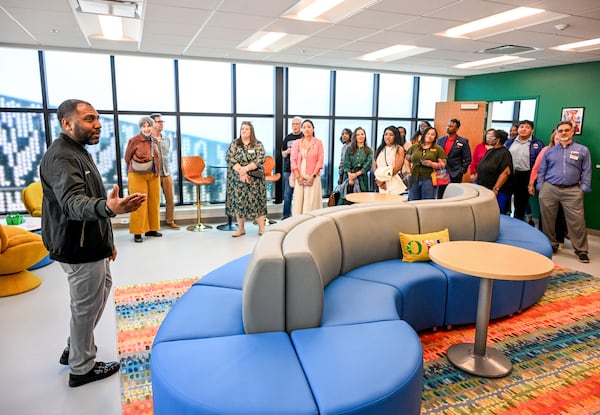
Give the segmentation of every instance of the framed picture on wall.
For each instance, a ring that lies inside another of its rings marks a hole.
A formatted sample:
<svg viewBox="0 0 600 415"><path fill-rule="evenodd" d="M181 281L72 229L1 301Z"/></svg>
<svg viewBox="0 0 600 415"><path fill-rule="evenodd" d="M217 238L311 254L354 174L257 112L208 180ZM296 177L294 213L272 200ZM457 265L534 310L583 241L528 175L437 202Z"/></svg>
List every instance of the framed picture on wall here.
<svg viewBox="0 0 600 415"><path fill-rule="evenodd" d="M580 107L566 108L562 108L561 121L570 121L573 123L575 130L575 135L581 135L582 133L583 125L584 107Z"/></svg>

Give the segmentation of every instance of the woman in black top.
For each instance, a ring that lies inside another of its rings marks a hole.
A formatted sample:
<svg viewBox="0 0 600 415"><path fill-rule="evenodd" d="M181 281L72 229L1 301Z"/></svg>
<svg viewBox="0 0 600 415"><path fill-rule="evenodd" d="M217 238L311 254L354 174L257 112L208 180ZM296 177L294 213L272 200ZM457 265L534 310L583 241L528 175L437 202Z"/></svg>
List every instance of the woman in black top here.
<svg viewBox="0 0 600 415"><path fill-rule="evenodd" d="M508 136L504 130L494 130L494 138L490 143L494 146L489 149L479 163L477 169L477 178L478 184L493 190L496 195L501 214L507 211L506 206L509 200L510 190L510 180L513 173L513 168L512 157L509 150L504 145Z"/></svg>

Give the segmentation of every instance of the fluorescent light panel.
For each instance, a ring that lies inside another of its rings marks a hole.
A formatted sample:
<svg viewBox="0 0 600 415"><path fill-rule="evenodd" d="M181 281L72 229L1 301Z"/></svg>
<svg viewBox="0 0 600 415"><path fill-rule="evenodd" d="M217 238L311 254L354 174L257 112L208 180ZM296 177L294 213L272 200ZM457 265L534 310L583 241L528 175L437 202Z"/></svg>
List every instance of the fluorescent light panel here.
<svg viewBox="0 0 600 415"><path fill-rule="evenodd" d="M111 16L97 15L100 23L102 34L105 39L112 40L121 40L123 37L123 22L121 17Z"/></svg>
<svg viewBox="0 0 600 415"><path fill-rule="evenodd" d="M526 17L544 12L545 10L525 7L521 7L484 18L449 29L445 32L448 37L459 37L469 33L471 33L517 20Z"/></svg>
<svg viewBox="0 0 600 415"><path fill-rule="evenodd" d="M297 13L298 17L303 20L311 20L321 15L335 7L345 0L317 0L310 4L302 10Z"/></svg>
<svg viewBox="0 0 600 415"><path fill-rule="evenodd" d="M301 0L280 16L286 18L299 20L325 22L332 23L336 23L349 17L367 8L376 3L382 0Z"/></svg>
<svg viewBox="0 0 600 415"><path fill-rule="evenodd" d="M465 69L481 69L496 66L512 64L533 60L535 59L530 58L524 58L516 56L505 55L496 57L480 60L469 62L464 63L453 66L454 68Z"/></svg>
<svg viewBox="0 0 600 415"><path fill-rule="evenodd" d="M304 35L289 34L282 32L269 32L259 31L236 47L237 49L255 52L272 52L270 53L278 52L291 46L309 37Z"/></svg>
<svg viewBox="0 0 600 415"><path fill-rule="evenodd" d="M593 50L600 49L600 38L583 41L565 44L550 48L556 50L565 51L584 52Z"/></svg>
<svg viewBox="0 0 600 415"><path fill-rule="evenodd" d="M428 52L435 49L427 48L423 48L414 46L397 44L393 46L376 51L359 57L358 59L368 61L372 61L389 62L408 57Z"/></svg>
<svg viewBox="0 0 600 415"><path fill-rule="evenodd" d="M567 17L567 15L550 12L541 9L525 7L520 7L480 19L472 22L457 26L436 34L441 36L470 39L476 40L506 32L520 29L532 26Z"/></svg>

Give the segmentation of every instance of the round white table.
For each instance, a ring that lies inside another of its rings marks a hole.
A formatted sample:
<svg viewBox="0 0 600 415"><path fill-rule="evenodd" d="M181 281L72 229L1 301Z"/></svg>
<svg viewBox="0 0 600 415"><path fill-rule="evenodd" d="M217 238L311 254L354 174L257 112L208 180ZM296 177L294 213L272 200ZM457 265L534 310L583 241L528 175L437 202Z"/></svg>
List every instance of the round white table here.
<svg viewBox="0 0 600 415"><path fill-rule="evenodd" d="M357 193L350 193L346 195L346 200L353 203L363 203L400 202L404 202L408 200L406 196L391 194L382 193L376 192L359 192Z"/></svg>
<svg viewBox="0 0 600 415"><path fill-rule="evenodd" d="M447 352L448 360L456 367L470 374L491 378L496 378L508 375L512 369L512 365L510 361L503 353L492 347L486 347L487 334L488 330L493 284L493 279L508 280L531 280L543 278L551 274L554 268L554 263L548 258L538 253L525 249L493 242L473 241L453 241L435 245L430 248L429 254L432 261L451 270L480 278L476 323L475 342L457 344L450 347Z"/></svg>

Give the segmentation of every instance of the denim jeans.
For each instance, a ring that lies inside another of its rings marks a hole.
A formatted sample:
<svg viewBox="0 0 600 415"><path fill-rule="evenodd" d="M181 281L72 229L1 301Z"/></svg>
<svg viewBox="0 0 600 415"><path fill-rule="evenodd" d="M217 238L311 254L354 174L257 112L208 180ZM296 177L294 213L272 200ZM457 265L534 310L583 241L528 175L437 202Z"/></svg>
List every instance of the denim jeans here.
<svg viewBox="0 0 600 415"><path fill-rule="evenodd" d="M433 186L431 178L427 177L428 178L420 178L413 181L411 188L409 191L409 200L413 200L434 199L436 198L437 191L436 187Z"/></svg>
<svg viewBox="0 0 600 415"><path fill-rule="evenodd" d="M290 172L284 172L283 175L284 197L283 198L283 217L287 218L291 216L292 202L294 188L290 187L289 182Z"/></svg>

